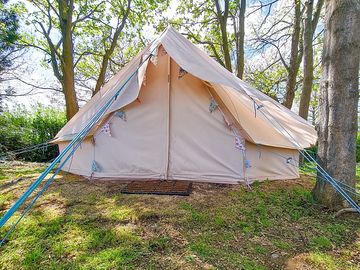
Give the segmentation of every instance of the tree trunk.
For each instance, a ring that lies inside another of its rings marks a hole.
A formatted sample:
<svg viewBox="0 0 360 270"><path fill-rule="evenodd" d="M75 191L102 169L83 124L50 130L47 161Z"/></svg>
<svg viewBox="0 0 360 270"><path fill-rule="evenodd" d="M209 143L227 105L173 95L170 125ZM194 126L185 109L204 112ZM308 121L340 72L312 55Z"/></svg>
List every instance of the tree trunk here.
<svg viewBox="0 0 360 270"><path fill-rule="evenodd" d="M102 62L99 75L96 84L95 88L92 95L94 96L100 89L103 85L105 83L105 79L106 73L110 58L114 51L117 45L118 40L123 29L125 25L129 15L131 2L133 0L128 0L127 2L127 6L125 10L123 10L123 16L120 24L118 23L117 27L115 32L109 49L105 49L105 52L102 59Z"/></svg>
<svg viewBox="0 0 360 270"><path fill-rule="evenodd" d="M222 43L222 49L224 57L225 67L231 72L232 72L232 68L231 61L229 45L228 38L227 28L229 9L229 1L224 1L224 11L221 10L220 4L218 0L215 0L216 11L217 15L217 19L220 26L221 37Z"/></svg>
<svg viewBox="0 0 360 270"><path fill-rule="evenodd" d="M299 109L299 115L307 121L309 111L309 107L311 96L313 80L313 50L312 41L314 33L316 28L322 6L324 1L320 0L318 2L316 11L313 18L313 0L306 1L306 17L305 22L303 43L304 45L304 60L303 71L304 75L303 84L303 88L301 94Z"/></svg>
<svg viewBox="0 0 360 270"><path fill-rule="evenodd" d="M286 92L284 98L283 105L288 108L291 109L295 95L296 81L298 71L300 62L299 59L299 46L301 27L301 0L295 0L295 9L294 22L292 38L291 44L291 48L290 63L288 69L287 67L288 73L286 88Z"/></svg>
<svg viewBox="0 0 360 270"><path fill-rule="evenodd" d="M318 163L332 176L336 179L343 182L352 187L355 187L356 150L357 118L357 109L359 94L359 84L358 79L360 59L360 2L357 0L326 0L326 12L325 33L323 54L322 71L319 100L319 114L318 133L319 137L318 158ZM321 203L332 209L337 209L344 206L344 201L334 190L331 186L321 179L319 174L313 192L314 198Z"/></svg>
<svg viewBox="0 0 360 270"><path fill-rule="evenodd" d="M311 96L311 92L313 79L313 56L312 37L313 39L312 30L312 22L313 2L312 0L305 2L306 10L306 15L304 29L304 35L303 39L304 49L304 54L303 71L304 75L303 84L303 88L301 94L300 104L299 109L299 115L307 120L310 100Z"/></svg>
<svg viewBox="0 0 360 270"><path fill-rule="evenodd" d="M105 53L103 56L102 62L99 75L97 81L96 80L96 85L92 94L93 97L100 89L104 83L105 82L105 78L106 72L108 65L109 61L109 57L108 52L105 52Z"/></svg>
<svg viewBox="0 0 360 270"><path fill-rule="evenodd" d="M239 13L239 21L237 37L237 65L237 76L241 79L243 79L244 67L244 47L245 27L245 18L246 4L246 0L240 0Z"/></svg>
<svg viewBox="0 0 360 270"><path fill-rule="evenodd" d="M66 112L67 120L69 120L77 113L79 109L76 96L74 81L74 66L73 51L72 28L73 2L73 0L60 0L59 3L60 26L62 38L63 40L62 44L61 67L63 75L62 80L63 94L64 92L66 107Z"/></svg>
<svg viewBox="0 0 360 270"><path fill-rule="evenodd" d="M224 57L225 63L226 68L231 72L232 72L232 68L230 54L228 39L227 34L226 23L227 25L227 20L222 20L222 22L220 26L221 27L222 45Z"/></svg>

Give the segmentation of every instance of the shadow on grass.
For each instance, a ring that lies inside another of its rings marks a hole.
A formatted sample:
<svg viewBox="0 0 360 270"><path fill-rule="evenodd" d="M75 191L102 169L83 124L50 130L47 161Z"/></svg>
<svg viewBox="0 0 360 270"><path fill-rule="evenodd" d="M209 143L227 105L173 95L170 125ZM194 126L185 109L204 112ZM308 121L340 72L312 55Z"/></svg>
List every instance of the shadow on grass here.
<svg viewBox="0 0 360 270"><path fill-rule="evenodd" d="M314 203L310 194L310 188L313 184L311 179L303 179L296 181L279 181L254 184L252 192L240 186L220 186L200 184L194 185L194 193L188 197L143 195L124 195L119 192L124 185L117 183L109 183L89 182L72 174L59 177L19 226L5 247L1 248L0 268L9 269L216 269L279 269L289 267L294 270L295 266L304 264L313 269L356 269L356 252L360 253L359 236L360 223L358 218L351 216L335 219L332 214Z"/></svg>

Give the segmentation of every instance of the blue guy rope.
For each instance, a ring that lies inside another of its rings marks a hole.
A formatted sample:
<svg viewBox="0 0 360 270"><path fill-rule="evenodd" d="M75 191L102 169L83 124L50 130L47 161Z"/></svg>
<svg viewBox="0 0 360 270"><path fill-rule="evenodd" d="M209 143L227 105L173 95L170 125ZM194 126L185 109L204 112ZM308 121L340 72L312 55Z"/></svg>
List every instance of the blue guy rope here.
<svg viewBox="0 0 360 270"><path fill-rule="evenodd" d="M342 189L343 189L349 193L350 193L358 197L360 197L360 193L358 192L357 192L356 188L350 186L342 182L338 181L335 179L333 179L336 183L343 186ZM297 169L301 169L302 168L298 165L296 165L300 162L296 159L291 159L295 161L295 163L290 162L286 162L289 164L297 168ZM310 175L313 176L318 177L324 181L328 182L328 179L324 178L324 177L310 172L309 176ZM279 156L285 159L286 160L288 160L288 157L275 152L273 152L271 151L272 154ZM316 166L314 167L307 164L303 164L308 168L314 170L317 172L317 170Z"/></svg>
<svg viewBox="0 0 360 270"><path fill-rule="evenodd" d="M331 186L360 214L360 207L349 195L338 183L339 181L336 180L327 173L325 169L322 168L310 154L308 154L306 150L303 151L299 150L299 152L307 161L312 162L316 165L315 169ZM263 110L259 110L270 123L274 123L275 122L279 127L287 133L285 134L281 130L277 130L282 133L285 137L290 137L292 141L293 144L299 149L301 149L300 145L299 145L291 134L275 119L272 120L268 118L268 117L264 112ZM256 103L256 102L250 95L249 97ZM267 111L266 109L267 114L272 115ZM261 109L263 106L257 108Z"/></svg>
<svg viewBox="0 0 360 270"><path fill-rule="evenodd" d="M357 211L360 215L360 206L345 192L343 188L339 186L338 181L336 180L332 177L317 163L316 169L318 173L320 173L323 178L327 179L330 184L332 185L335 190L339 192L352 207L357 210ZM306 151L305 149L303 153L301 152L302 155L309 161L316 162Z"/></svg>
<svg viewBox="0 0 360 270"><path fill-rule="evenodd" d="M40 149L44 149L43 150L49 146L55 146L49 143L51 142L45 142L43 143L39 143L41 144L34 145L27 147L15 150L0 154L0 160L12 155L18 155L24 153L35 151Z"/></svg>
<svg viewBox="0 0 360 270"><path fill-rule="evenodd" d="M121 92L131 79L135 76L142 65L151 57L153 52L157 48L154 46L153 50L145 57L136 69L126 80L117 91L104 105L89 121L87 125L76 135L64 149L48 166L41 174L30 186L23 194L0 219L0 228L4 226L8 220L28 198L57 164L61 163L58 168L55 172L53 176L49 179L51 183L56 175L64 165L67 161L69 157L73 155L75 151L70 152L69 156L62 163L61 159L70 151L72 147L76 150L82 139L84 139L88 133L117 98ZM39 192L38 196L34 198L36 202L36 200L49 185L44 186L45 189ZM33 204L32 202L29 209L30 209ZM19 221L13 225L16 226Z"/></svg>
<svg viewBox="0 0 360 270"><path fill-rule="evenodd" d="M355 190L357 189L353 187L349 185L348 185L345 183L338 181L335 179L334 179L339 185L343 186L343 189L347 190L353 194L357 196L360 196L360 193ZM316 171L316 167L313 167L307 164L303 164L308 168ZM318 175L318 177L325 181L327 181L328 180L322 177L323 176ZM295 166L299 168L301 167L294 165ZM311 175L316 176L316 174L313 174Z"/></svg>
<svg viewBox="0 0 360 270"><path fill-rule="evenodd" d="M43 187L41 189L35 196L28 206L25 209L18 219L11 227L0 242L0 247L4 244L6 240L20 222L25 215L30 210L37 200L46 190L55 179L55 176L59 173L61 169L75 152L80 145L80 143L78 143L68 155L65 159L58 167L54 173L47 181Z"/></svg>

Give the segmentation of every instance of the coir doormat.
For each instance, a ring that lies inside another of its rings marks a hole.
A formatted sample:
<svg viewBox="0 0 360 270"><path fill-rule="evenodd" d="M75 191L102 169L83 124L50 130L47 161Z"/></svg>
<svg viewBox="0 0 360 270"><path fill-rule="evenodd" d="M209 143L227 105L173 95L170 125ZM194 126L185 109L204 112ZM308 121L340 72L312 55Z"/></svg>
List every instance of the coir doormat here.
<svg viewBox="0 0 360 270"><path fill-rule="evenodd" d="M152 181L133 181L125 186L121 193L130 194L146 194L167 195L174 195L187 196L191 194L192 190L192 182L184 181L175 181L156 180Z"/></svg>

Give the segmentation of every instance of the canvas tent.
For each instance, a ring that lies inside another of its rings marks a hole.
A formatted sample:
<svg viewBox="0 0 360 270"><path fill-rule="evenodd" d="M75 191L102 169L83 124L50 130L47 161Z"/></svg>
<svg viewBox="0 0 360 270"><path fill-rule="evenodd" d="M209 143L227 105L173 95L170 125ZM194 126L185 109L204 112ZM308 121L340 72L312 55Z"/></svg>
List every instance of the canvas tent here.
<svg viewBox="0 0 360 270"><path fill-rule="evenodd" d="M309 123L275 101L238 78L224 68L170 26L164 33L141 52L107 83L100 90L60 131L54 140L62 151L73 137L82 130L92 116L108 101L125 81L138 69L136 76L132 77L118 97L63 168L63 170L88 177L101 179L138 180L168 179L224 183L254 182L254 180L291 179L298 177L298 150L313 145L317 139L315 130ZM153 55L138 68L151 51Z"/></svg>

